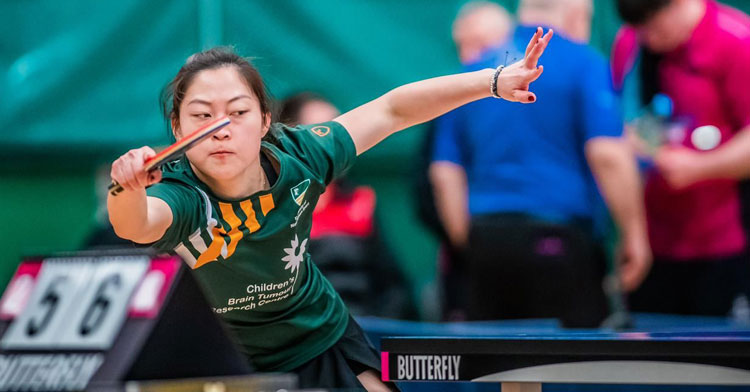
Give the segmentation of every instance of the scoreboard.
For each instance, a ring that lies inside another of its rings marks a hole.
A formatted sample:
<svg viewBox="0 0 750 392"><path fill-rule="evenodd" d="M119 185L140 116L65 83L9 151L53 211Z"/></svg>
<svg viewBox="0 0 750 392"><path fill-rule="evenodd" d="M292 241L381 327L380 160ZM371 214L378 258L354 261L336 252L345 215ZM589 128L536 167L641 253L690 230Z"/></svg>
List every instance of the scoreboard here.
<svg viewBox="0 0 750 392"><path fill-rule="evenodd" d="M144 253L82 253L66 256L29 259L20 264L0 300L0 391L60 391L110 389L127 381L246 375L252 371L246 360L236 349L223 325L208 305L198 284L178 257L158 257Z"/></svg>

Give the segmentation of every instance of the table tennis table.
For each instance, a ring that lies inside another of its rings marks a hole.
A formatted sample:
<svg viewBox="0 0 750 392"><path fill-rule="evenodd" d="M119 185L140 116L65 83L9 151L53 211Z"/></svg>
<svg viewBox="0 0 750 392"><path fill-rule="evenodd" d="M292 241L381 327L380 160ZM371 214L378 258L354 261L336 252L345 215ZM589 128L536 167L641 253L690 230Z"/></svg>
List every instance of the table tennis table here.
<svg viewBox="0 0 750 392"><path fill-rule="evenodd" d="M657 333L638 332L616 333L580 333L529 335L519 334L490 337L388 337L381 340L382 375L385 381L465 381L502 383L502 392L540 392L544 383L682 385L750 386L750 332L746 331L721 332Z"/></svg>

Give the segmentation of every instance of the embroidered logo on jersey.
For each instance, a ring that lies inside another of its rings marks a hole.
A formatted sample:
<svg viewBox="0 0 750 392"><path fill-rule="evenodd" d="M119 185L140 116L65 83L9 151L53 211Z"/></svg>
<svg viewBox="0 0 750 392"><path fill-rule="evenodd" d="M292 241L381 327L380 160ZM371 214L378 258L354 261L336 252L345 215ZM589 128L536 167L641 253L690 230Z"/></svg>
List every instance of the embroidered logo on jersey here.
<svg viewBox="0 0 750 392"><path fill-rule="evenodd" d="M330 128L327 126L317 126L310 128L311 131L320 137L324 137L330 133Z"/></svg>
<svg viewBox="0 0 750 392"><path fill-rule="evenodd" d="M308 189L311 181L307 179L297 185L290 190L294 200L297 205L301 206L304 199L305 194Z"/></svg>
<svg viewBox="0 0 750 392"><path fill-rule="evenodd" d="M286 262L284 269L290 270L291 274L292 273L298 272L299 266L303 259L308 239L304 239L300 244L296 233L294 238L291 242L291 248L284 248L285 255L281 260Z"/></svg>

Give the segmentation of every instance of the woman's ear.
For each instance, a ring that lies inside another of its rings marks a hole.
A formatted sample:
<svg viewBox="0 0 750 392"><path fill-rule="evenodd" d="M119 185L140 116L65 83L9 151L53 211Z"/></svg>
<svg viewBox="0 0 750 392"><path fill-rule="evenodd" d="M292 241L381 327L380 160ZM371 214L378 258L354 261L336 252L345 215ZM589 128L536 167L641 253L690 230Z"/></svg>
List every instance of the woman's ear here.
<svg viewBox="0 0 750 392"><path fill-rule="evenodd" d="M173 137L174 135L175 140L179 140L181 137L181 132L179 124L179 121L173 116L170 121L171 122L171 126Z"/></svg>
<svg viewBox="0 0 750 392"><path fill-rule="evenodd" d="M262 138L263 137L268 133L271 123L271 112L264 114Z"/></svg>

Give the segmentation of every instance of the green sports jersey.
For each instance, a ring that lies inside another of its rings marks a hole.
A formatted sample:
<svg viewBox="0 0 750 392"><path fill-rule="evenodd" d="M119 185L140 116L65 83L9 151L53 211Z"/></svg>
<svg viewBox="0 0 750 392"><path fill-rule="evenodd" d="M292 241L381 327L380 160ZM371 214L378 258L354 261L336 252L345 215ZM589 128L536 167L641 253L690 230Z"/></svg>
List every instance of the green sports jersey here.
<svg viewBox="0 0 750 392"><path fill-rule="evenodd" d="M209 188L196 177L186 159L175 161L163 167L163 181L148 188L147 195L163 199L172 209L173 221L163 237L153 245L157 250L175 252L193 269L216 313L222 316L257 370L288 371L310 360L332 346L343 335L348 319L348 310L329 282L312 262L308 249L313 210L319 196L331 180L351 166L356 155L355 146L346 129L336 122L291 128L275 123L271 130L278 141L272 144L264 141L261 148L279 162L278 179L269 190L258 192L242 200L224 200L213 194Z"/></svg>

